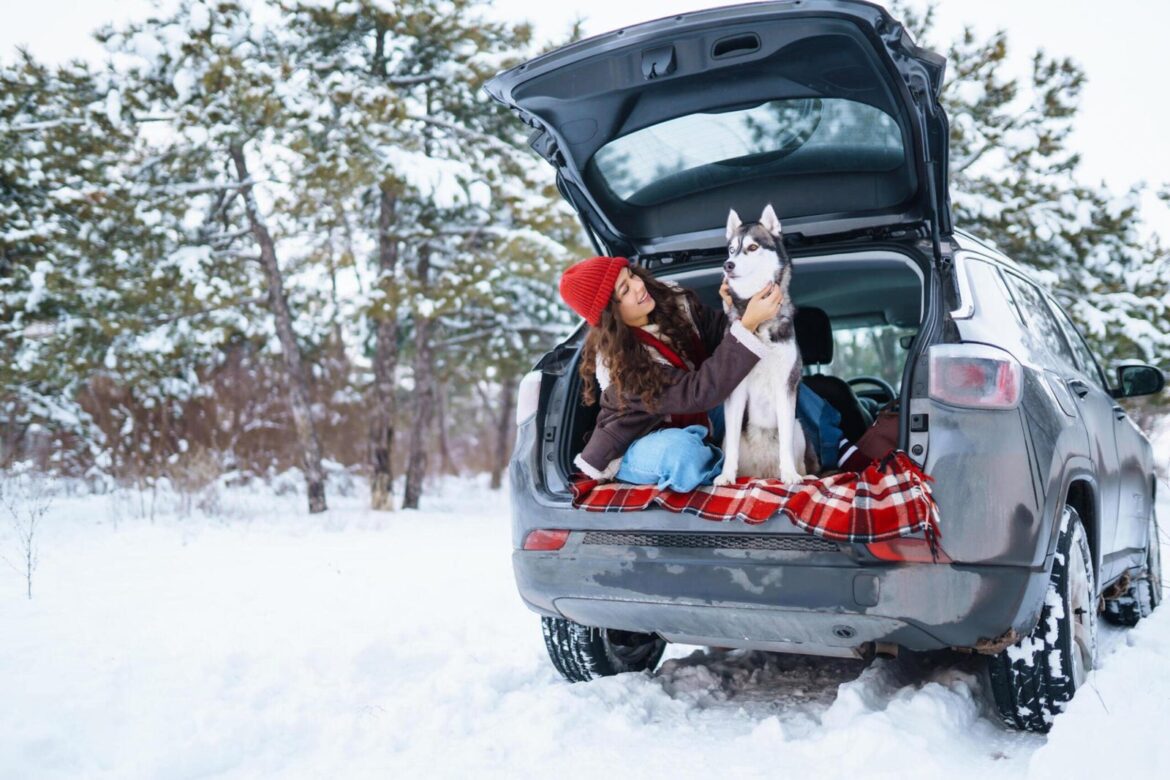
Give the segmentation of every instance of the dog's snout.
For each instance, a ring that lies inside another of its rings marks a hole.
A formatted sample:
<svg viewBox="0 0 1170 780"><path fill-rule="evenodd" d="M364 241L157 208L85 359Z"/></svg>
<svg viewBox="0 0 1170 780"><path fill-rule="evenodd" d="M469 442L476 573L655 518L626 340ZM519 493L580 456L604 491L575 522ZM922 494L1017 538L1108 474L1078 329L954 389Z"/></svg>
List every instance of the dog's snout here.
<svg viewBox="0 0 1170 780"><path fill-rule="evenodd" d="M729 259L723 265L724 270L728 272L733 271L735 267L735 263Z"/></svg>

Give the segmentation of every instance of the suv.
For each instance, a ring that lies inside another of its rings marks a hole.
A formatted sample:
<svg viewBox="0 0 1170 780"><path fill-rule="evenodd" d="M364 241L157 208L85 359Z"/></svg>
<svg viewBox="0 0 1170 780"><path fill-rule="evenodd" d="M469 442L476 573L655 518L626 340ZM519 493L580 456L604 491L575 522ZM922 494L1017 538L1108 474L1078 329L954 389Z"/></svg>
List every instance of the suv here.
<svg viewBox="0 0 1170 780"><path fill-rule="evenodd" d="M865 545L829 542L775 517L763 526L721 523L663 510L594 514L573 508L568 480L598 409L581 405L578 363L585 327L551 350L521 384L511 473L515 578L524 604L540 615L553 665L571 682L655 667L668 642L835 656L956 648L984 655L993 699L1006 724L1045 732L1095 664L1097 615L1130 626L1156 606L1161 594L1151 446L1116 401L1162 390L1162 371L1137 363L1118 367L1111 384L1063 309L1012 260L952 226L947 185L949 125L938 101L946 60L915 45L903 27L878 6L844 0L809 0L728 7L657 20L569 45L495 76L485 89L533 128L531 146L556 168L559 191L575 207L598 253L625 256L717 305L728 208L751 215L774 203L795 265L790 293L802 312L796 324L809 382L841 412L844 433L855 439L872 423L876 408L898 404L900 446L931 475L941 518L943 556L933 559L923 538Z"/></svg>

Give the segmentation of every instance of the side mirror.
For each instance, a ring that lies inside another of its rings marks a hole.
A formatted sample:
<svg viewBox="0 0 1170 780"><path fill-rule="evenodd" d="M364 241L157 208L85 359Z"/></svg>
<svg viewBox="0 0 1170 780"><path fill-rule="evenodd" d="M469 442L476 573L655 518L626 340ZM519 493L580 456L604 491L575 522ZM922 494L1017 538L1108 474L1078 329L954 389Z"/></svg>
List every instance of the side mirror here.
<svg viewBox="0 0 1170 780"><path fill-rule="evenodd" d="M1134 397L1154 394L1159 392L1165 387L1165 376L1161 370L1154 366L1142 364L1129 364L1117 367L1118 387L1110 391L1114 398L1121 398Z"/></svg>

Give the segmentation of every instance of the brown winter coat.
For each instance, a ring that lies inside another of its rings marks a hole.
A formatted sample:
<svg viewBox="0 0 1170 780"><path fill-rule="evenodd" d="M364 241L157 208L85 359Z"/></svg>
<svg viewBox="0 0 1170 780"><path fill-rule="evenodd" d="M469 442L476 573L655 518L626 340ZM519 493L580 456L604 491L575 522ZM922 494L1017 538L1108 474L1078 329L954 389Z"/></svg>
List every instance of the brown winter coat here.
<svg viewBox="0 0 1170 780"><path fill-rule="evenodd" d="M621 405L613 384L604 388L600 401L600 411L594 428L583 450L574 461L576 466L594 479L610 479L617 472L621 457L634 441L659 427L669 415L704 412L725 401L732 391L747 375L766 351L764 343L737 321L728 329L729 321L725 314L702 305L693 292L686 291L686 308L710 357L697 370L687 371L663 364L660 369L670 380L656 400L653 411L647 408L638 395L627 392Z"/></svg>

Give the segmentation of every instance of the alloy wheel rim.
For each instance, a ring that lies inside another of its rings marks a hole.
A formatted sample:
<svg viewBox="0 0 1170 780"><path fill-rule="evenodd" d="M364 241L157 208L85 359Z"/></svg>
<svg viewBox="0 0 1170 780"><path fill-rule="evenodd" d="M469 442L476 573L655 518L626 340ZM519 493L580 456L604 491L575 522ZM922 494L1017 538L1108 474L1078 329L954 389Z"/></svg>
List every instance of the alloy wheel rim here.
<svg viewBox="0 0 1170 780"><path fill-rule="evenodd" d="M1158 535L1158 527L1155 517L1152 516L1150 521L1148 553L1147 558L1147 571L1146 575L1151 593L1152 602L1151 606L1155 606L1162 601L1162 590L1160 552L1160 539Z"/></svg>
<svg viewBox="0 0 1170 780"><path fill-rule="evenodd" d="M1070 552L1070 559L1068 563L1068 593L1067 606L1071 610L1070 619L1072 630L1071 663L1074 688L1080 687L1092 666L1093 648L1095 641L1093 621L1092 585L1087 563L1080 544L1073 542Z"/></svg>

